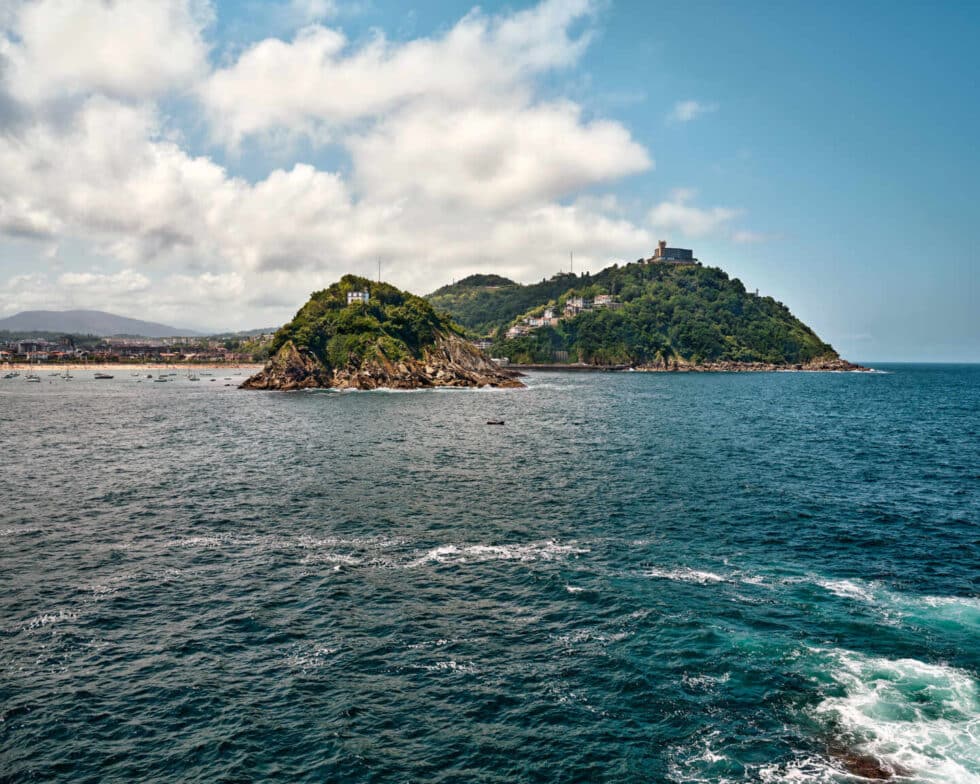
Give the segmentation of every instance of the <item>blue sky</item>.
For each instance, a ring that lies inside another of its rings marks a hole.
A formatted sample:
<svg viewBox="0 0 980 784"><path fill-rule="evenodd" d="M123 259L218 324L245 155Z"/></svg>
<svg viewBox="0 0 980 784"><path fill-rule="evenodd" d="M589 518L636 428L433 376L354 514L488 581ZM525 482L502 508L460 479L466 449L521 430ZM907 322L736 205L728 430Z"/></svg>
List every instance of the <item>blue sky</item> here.
<svg viewBox="0 0 980 784"><path fill-rule="evenodd" d="M0 13L0 165L0 281L0 316L30 307L99 307L134 316L213 328L265 326L287 319L310 291L349 271L371 274L379 257L390 280L422 293L473 271L497 271L528 282L558 270L573 250L581 269L648 255L659 237L694 248L700 258L782 301L849 359L980 361L980 287L977 214L980 57L975 46L980 20L977 4L864 3L597 2L569 0L508 4L356 2L209 3L174 0L95 11L87 0L37 0Z"/></svg>

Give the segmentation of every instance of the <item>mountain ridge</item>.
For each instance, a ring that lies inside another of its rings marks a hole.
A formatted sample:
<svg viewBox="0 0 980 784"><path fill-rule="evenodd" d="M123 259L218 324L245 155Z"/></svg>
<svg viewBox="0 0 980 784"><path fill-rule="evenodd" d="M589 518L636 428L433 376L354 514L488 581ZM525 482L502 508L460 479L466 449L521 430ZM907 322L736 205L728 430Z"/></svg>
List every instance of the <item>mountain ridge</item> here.
<svg viewBox="0 0 980 784"><path fill-rule="evenodd" d="M125 317L99 310L77 309L64 311L48 310L38 310L22 311L6 318L0 319L0 330L17 331L32 331L59 332L69 334L88 334L106 337L110 336L127 335L151 338L176 337L181 336L194 337L203 336L203 332L180 328L160 323Z"/></svg>

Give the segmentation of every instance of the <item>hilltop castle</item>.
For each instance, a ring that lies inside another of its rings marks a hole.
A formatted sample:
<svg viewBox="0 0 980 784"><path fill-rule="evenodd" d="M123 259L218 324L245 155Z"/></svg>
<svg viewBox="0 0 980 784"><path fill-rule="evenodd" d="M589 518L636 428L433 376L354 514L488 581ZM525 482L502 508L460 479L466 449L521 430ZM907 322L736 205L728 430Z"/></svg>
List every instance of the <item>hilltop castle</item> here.
<svg viewBox="0 0 980 784"><path fill-rule="evenodd" d="M689 249L675 248L667 247L665 240L660 240L651 258L647 259L648 263L692 264L699 264L699 260L693 257L693 250Z"/></svg>

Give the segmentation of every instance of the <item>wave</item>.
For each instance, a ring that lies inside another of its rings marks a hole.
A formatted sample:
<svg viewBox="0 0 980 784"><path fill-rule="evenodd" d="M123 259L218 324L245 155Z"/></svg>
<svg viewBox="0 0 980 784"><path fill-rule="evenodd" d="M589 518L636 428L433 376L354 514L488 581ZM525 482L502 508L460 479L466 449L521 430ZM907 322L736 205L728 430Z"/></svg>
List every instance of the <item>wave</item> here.
<svg viewBox="0 0 980 784"><path fill-rule="evenodd" d="M644 572L644 576L675 581L688 582L703 585L714 583L733 582L733 579L713 572L682 567L673 569L652 568Z"/></svg>
<svg viewBox="0 0 980 784"><path fill-rule="evenodd" d="M527 562L543 560L550 561L587 553L590 550L572 545L564 545L551 541L533 543L502 545L443 545L429 550L420 557L410 562L408 566L417 567L432 563L447 564L460 564L472 562L499 561L497 560Z"/></svg>
<svg viewBox="0 0 980 784"><path fill-rule="evenodd" d="M920 596L893 591L874 581L866 581L855 579L817 579L815 583L836 596L868 604L889 617L916 624L958 626L973 630L980 630L980 597L937 596L933 595Z"/></svg>
<svg viewBox="0 0 980 784"><path fill-rule="evenodd" d="M932 664L912 659L886 659L838 649L828 651L814 650L830 678L829 693L813 710L814 719L858 755L875 760L885 772L917 781L950 784L980 784L980 696L976 679L971 673L944 664Z"/></svg>
<svg viewBox="0 0 980 784"><path fill-rule="evenodd" d="M72 621L78 619L78 615L75 611L60 610L55 613L43 613L33 617L24 626L25 629L32 630L66 621Z"/></svg>

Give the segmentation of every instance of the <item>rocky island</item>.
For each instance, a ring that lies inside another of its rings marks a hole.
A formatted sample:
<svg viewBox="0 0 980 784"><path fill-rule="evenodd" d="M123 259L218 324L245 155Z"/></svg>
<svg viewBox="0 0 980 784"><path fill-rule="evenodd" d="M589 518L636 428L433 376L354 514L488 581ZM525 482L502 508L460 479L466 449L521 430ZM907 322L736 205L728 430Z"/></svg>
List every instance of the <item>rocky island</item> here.
<svg viewBox="0 0 980 784"><path fill-rule="evenodd" d="M434 387L522 387L514 372L501 369L486 354L462 336L459 326L437 312L426 300L388 285L348 274L329 288L316 292L289 323L278 330L270 347L271 357L262 370L242 383L244 389L289 390L316 388L361 389L387 388L410 389Z"/></svg>

